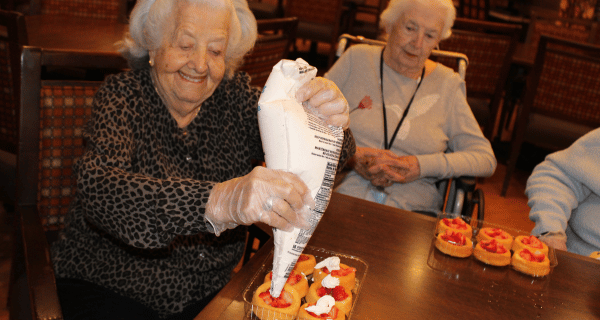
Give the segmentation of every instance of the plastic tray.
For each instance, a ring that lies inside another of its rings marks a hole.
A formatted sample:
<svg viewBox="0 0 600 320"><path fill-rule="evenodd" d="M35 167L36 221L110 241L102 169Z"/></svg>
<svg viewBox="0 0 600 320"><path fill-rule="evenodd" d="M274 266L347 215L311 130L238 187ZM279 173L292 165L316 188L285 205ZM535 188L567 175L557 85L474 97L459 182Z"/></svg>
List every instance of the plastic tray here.
<svg viewBox="0 0 600 320"><path fill-rule="evenodd" d="M244 308L246 317L244 319L298 319L293 317L259 307L251 303L254 291L264 282L265 275L272 270L273 252L271 252L265 260L262 265L253 277L243 293ZM356 283L355 287L352 291L352 307L350 311L346 316L347 320L351 319L355 304L359 297L360 290L367 273L368 265L365 261L358 257L311 246L307 246L302 253L314 255L317 263L331 256L336 256L340 258L340 262L356 269ZM312 284L312 276L308 275L309 285ZM303 297L302 304L306 303Z"/></svg>
<svg viewBox="0 0 600 320"><path fill-rule="evenodd" d="M538 288L542 289L547 280L558 263L553 247L549 247L548 256L550 263L550 274L542 277L535 277L524 274L512 268L511 265L500 267L488 265L476 259L472 256L465 258L458 258L447 255L438 250L434 245L440 220L446 218L455 218L456 216L445 214L441 214L438 218L434 229L428 261L428 265L433 269L443 272L449 277L460 278L461 274L472 273L480 275L484 279L495 281L507 279L518 285L526 286L529 288ZM476 236L482 228L498 228L502 229L515 237L523 235L528 236L528 232L480 220L472 219L460 216L462 219L473 228L473 247L477 244Z"/></svg>

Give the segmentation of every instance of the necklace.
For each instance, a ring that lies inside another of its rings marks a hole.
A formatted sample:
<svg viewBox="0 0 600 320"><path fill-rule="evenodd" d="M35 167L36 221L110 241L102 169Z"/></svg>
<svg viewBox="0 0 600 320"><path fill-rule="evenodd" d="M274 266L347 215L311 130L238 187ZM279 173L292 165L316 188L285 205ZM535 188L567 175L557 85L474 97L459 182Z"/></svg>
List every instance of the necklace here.
<svg viewBox="0 0 600 320"><path fill-rule="evenodd" d="M380 61L380 84L381 96L383 112L384 136L384 146L386 150L390 149L393 143L402 124L406 117L414 99L417 92L423 80L425 72L425 67L423 67L422 72L420 77L416 88L406 107L400 120L388 144L387 124L386 109L384 97L383 80L383 64L384 66L383 56L384 48L381 52Z"/></svg>

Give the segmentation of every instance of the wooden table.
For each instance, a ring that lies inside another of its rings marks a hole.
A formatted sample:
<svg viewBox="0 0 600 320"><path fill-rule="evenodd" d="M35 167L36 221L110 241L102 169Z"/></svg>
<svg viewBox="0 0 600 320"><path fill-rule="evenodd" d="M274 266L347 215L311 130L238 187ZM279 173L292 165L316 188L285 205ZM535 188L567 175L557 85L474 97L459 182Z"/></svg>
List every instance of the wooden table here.
<svg viewBox="0 0 600 320"><path fill-rule="evenodd" d="M435 219L335 193L327 210L308 245L355 256L368 263L368 269L350 319L596 319L600 318L600 262L589 258L562 251L556 253L558 264L548 278L541 280L522 275L509 268L490 268L472 259L457 259L448 257L431 248ZM232 279L208 306L195 319L244 319L244 304L241 298L244 289L271 252L273 244L271 239Z"/></svg>
<svg viewBox="0 0 600 320"><path fill-rule="evenodd" d="M26 16L26 24L29 41L29 45L36 46L46 49L61 49L106 52L117 52L117 48L114 44L123 38L124 32L127 31L128 25L119 22L102 19L82 18L78 17L59 15L42 14Z"/></svg>

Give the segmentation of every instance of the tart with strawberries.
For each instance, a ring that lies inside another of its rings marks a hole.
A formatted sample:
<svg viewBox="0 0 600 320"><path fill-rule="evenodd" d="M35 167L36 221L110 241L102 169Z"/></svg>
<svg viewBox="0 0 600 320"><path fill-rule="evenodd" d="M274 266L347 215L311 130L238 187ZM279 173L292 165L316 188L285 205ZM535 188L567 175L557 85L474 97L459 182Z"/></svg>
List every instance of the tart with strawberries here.
<svg viewBox="0 0 600 320"><path fill-rule="evenodd" d="M330 288L323 287L320 283L314 282L310 287L306 296L306 302L311 303L316 303L322 296L329 295L333 297L335 301L335 306L346 314L350 312L352 305L352 295L351 291L344 287L340 285Z"/></svg>
<svg viewBox="0 0 600 320"><path fill-rule="evenodd" d="M539 250L535 251L532 251L528 248L524 248L514 252L511 263L514 269L523 273L533 276L537 277L541 277L550 274L550 265L549 260L546 254Z"/></svg>
<svg viewBox="0 0 600 320"><path fill-rule="evenodd" d="M448 229L445 230L445 231L438 234L435 241L435 247L439 249L442 252L448 255L461 258L469 257L473 251L473 245L471 239L467 237L462 233L458 232Z"/></svg>
<svg viewBox="0 0 600 320"><path fill-rule="evenodd" d="M517 236L513 244L513 251L518 251L524 248L528 248L532 252L539 251L547 255L548 253L548 246L536 237L532 235L530 236Z"/></svg>
<svg viewBox="0 0 600 320"><path fill-rule="evenodd" d="M295 270L292 270L286 282L286 284L291 286L297 291L298 295L302 298L306 295L309 289L309 285L306 276L302 274ZM272 282L272 271L265 276L265 282Z"/></svg>
<svg viewBox="0 0 600 320"><path fill-rule="evenodd" d="M473 255L478 260L486 264L496 266L505 266L511 264L511 257L510 250L506 248L503 244L498 242L495 238L488 240L483 240L479 241L475 247Z"/></svg>
<svg viewBox="0 0 600 320"><path fill-rule="evenodd" d="M301 273L308 276L314 272L314 268L316 264L316 260L314 255L306 254L301 254L297 261L295 267L294 265L294 269Z"/></svg>
<svg viewBox="0 0 600 320"><path fill-rule="evenodd" d="M270 292L271 282L266 282L259 286L253 294L252 303L257 307L253 311L258 318L262 320L289 319L295 319L301 304L301 299L296 290L286 283L278 298L271 296Z"/></svg>
<svg viewBox="0 0 600 320"><path fill-rule="evenodd" d="M444 218L439 221L438 228L438 233L443 233L447 230L452 230L450 231L458 232L464 235L468 238L472 238L473 231L471 226L465 222L462 218L458 217L453 219L448 218Z"/></svg>
<svg viewBox="0 0 600 320"><path fill-rule="evenodd" d="M339 258L337 258L338 263L336 267L331 268L331 272L329 269L332 265L326 266L328 264L321 266L322 263L327 261L321 262L315 266L315 270L313 275L313 279L315 283L320 283L328 275L332 276L339 279L340 285L347 289L351 291L355 287L356 277L356 269L342 263L339 263Z"/></svg>
<svg viewBox="0 0 600 320"><path fill-rule="evenodd" d="M480 229L480 230L477 236L477 240L488 240L495 239L498 243L503 245L506 249L511 250L514 238L513 236L504 230L499 228L493 228L488 227Z"/></svg>
<svg viewBox="0 0 600 320"><path fill-rule="evenodd" d="M300 307L298 314L298 319L311 320L320 320L324 319L331 320L345 320L345 315L344 311L338 309L333 302L333 297L326 295L321 298L315 303L306 303Z"/></svg>

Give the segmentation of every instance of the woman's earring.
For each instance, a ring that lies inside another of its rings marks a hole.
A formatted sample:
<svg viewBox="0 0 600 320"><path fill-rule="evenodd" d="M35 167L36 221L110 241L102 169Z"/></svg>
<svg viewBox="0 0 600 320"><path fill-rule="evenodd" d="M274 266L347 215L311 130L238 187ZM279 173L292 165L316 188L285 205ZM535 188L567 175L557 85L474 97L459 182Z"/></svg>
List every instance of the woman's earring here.
<svg viewBox="0 0 600 320"><path fill-rule="evenodd" d="M152 68L154 65L154 61L151 57L149 60L149 64Z"/></svg>

